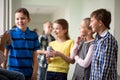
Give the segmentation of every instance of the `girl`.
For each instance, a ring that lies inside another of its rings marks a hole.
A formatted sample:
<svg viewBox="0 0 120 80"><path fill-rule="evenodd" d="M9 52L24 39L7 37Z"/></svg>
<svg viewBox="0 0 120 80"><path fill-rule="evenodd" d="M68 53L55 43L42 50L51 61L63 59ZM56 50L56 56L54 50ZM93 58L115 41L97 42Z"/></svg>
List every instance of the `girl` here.
<svg viewBox="0 0 120 80"><path fill-rule="evenodd" d="M91 27L89 26L90 24L90 18L87 18L83 19L83 20L80 27L80 31L81 31L79 36L78 37L78 38L75 44L73 49L71 58L74 59L75 59L76 63L77 63L75 67L75 69L72 80L89 80L90 72L90 70L91 66L90 66L93 53L93 46L94 40L92 34L93 36L93 33Z"/></svg>
<svg viewBox="0 0 120 80"><path fill-rule="evenodd" d="M16 27L10 30L9 31L11 37L13 42L12 43L11 45L7 46L6 47L5 52L5 56L8 57L7 65L8 63L7 68L8 70L12 70L22 72L25 76L25 80L37 80L37 70L38 68L37 55L35 51L39 49L39 44L38 37L36 32L30 30L27 26L30 21L29 11L28 13L27 9L23 8L20 8L16 10L15 15L15 23ZM6 64L3 66L6 67ZM8 54L9 51L9 56Z"/></svg>
<svg viewBox="0 0 120 80"><path fill-rule="evenodd" d="M47 72L47 80L67 80L67 75L69 68L69 63L72 63L73 62L71 58L70 57L70 52L73 46L74 42L75 41L71 40L68 34L68 22L64 19L60 19L56 20L53 24L53 32L55 36L56 40L52 42L49 43L49 47L50 45L53 49L50 51L50 55L51 54L54 56L49 58L49 62Z"/></svg>

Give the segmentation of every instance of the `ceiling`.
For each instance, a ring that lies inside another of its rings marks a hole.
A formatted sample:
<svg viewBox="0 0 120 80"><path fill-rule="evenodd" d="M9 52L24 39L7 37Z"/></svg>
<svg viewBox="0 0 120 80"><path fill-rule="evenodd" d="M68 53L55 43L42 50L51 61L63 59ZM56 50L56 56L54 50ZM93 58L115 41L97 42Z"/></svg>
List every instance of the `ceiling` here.
<svg viewBox="0 0 120 80"><path fill-rule="evenodd" d="M46 6L45 6L23 6L27 8L30 13L35 14L52 14L61 8L56 7Z"/></svg>

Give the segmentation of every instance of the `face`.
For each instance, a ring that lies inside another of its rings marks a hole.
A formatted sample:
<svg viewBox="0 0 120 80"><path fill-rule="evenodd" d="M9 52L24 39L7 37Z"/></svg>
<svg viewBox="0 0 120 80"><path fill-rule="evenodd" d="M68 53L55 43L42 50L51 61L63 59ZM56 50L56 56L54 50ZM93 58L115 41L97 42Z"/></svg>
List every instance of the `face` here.
<svg viewBox="0 0 120 80"><path fill-rule="evenodd" d="M16 14L15 12L15 23L18 28L24 31L25 31L30 20L29 18L28 20L28 17L22 13L17 12Z"/></svg>
<svg viewBox="0 0 120 80"><path fill-rule="evenodd" d="M53 32L55 36L61 38L59 37L64 37L65 32L66 34L66 30L64 30L60 24L54 23L53 26Z"/></svg>
<svg viewBox="0 0 120 80"><path fill-rule="evenodd" d="M93 32L98 32L100 27L100 25L98 24L100 24L98 20L96 20L94 16L92 17L91 18L90 26L92 27Z"/></svg>
<svg viewBox="0 0 120 80"><path fill-rule="evenodd" d="M45 34L50 34L52 31L52 24L50 23L45 23L43 26L43 28L45 32Z"/></svg>
<svg viewBox="0 0 120 80"><path fill-rule="evenodd" d="M89 31L87 27L87 23L86 25L85 21L82 21L80 27L80 35L83 36L87 36L88 35L88 31Z"/></svg>

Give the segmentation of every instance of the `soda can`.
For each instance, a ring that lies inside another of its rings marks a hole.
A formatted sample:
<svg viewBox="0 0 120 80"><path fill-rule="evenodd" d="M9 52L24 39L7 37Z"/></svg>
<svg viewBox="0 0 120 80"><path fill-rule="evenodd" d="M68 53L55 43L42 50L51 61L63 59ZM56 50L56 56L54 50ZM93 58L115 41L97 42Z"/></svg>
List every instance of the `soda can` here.
<svg viewBox="0 0 120 80"><path fill-rule="evenodd" d="M52 49L51 45L50 47L49 45L47 48L48 55L51 56L52 56L50 53L50 52Z"/></svg>

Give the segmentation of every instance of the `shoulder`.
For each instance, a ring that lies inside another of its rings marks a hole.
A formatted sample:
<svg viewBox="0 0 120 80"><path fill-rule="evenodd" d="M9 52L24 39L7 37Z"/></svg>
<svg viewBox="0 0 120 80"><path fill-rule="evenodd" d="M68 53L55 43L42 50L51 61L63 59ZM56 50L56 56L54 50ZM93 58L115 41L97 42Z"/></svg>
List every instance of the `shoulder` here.
<svg viewBox="0 0 120 80"><path fill-rule="evenodd" d="M8 31L8 32L13 33L11 32L16 32L16 28L13 28Z"/></svg>
<svg viewBox="0 0 120 80"><path fill-rule="evenodd" d="M115 43L117 43L117 41L114 36L110 33L108 32L105 38L106 40L107 38L107 41Z"/></svg>
<svg viewBox="0 0 120 80"><path fill-rule="evenodd" d="M71 43L74 43L74 40L70 39L65 42Z"/></svg>
<svg viewBox="0 0 120 80"><path fill-rule="evenodd" d="M54 41L49 42L49 44L57 44L58 42L56 40Z"/></svg>
<svg viewBox="0 0 120 80"><path fill-rule="evenodd" d="M38 35L37 34L35 31L31 31L30 29L30 33L34 35Z"/></svg>
<svg viewBox="0 0 120 80"><path fill-rule="evenodd" d="M50 34L51 40L54 41L55 40L54 36Z"/></svg>
<svg viewBox="0 0 120 80"><path fill-rule="evenodd" d="M41 34L39 37L40 42L41 40L45 40L45 35Z"/></svg>
<svg viewBox="0 0 120 80"><path fill-rule="evenodd" d="M28 33L28 35L34 37L32 36L37 37L38 37L37 33L36 32L31 30L28 28L27 27L26 33Z"/></svg>

